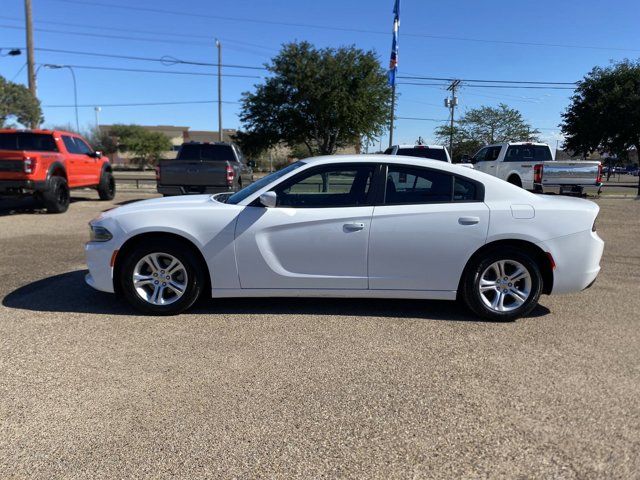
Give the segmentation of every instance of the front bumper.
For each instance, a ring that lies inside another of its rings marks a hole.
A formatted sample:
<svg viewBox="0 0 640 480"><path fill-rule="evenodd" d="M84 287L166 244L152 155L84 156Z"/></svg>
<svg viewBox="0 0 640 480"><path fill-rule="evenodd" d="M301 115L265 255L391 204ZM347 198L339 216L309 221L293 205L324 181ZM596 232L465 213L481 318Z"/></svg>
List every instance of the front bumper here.
<svg viewBox="0 0 640 480"><path fill-rule="evenodd" d="M114 250L113 242L88 242L85 246L85 255L89 272L85 277L85 282L92 287L103 292L114 293L113 278L113 269L110 265Z"/></svg>
<svg viewBox="0 0 640 480"><path fill-rule="evenodd" d="M46 181L22 180L0 180L0 195L24 195L31 194L37 191L45 191L47 185Z"/></svg>

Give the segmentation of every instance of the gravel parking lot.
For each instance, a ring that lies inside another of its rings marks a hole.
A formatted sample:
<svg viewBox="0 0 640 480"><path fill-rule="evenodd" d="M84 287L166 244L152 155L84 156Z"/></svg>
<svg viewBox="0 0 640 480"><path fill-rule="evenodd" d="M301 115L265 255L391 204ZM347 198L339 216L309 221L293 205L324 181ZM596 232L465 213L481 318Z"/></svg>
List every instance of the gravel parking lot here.
<svg viewBox="0 0 640 480"><path fill-rule="evenodd" d="M544 298L532 317L506 324L477 321L455 303L416 301L241 299L205 301L188 314L170 318L141 317L111 295L99 293L84 285L83 244L88 236L87 221L114 204L96 201L95 192L78 192L68 214L47 216L31 209L29 202L0 204L0 478L228 477L525 478L640 478L640 201L602 198L598 229L606 244L602 275L591 289L576 295ZM142 193L125 193L116 198L121 203L146 196Z"/></svg>

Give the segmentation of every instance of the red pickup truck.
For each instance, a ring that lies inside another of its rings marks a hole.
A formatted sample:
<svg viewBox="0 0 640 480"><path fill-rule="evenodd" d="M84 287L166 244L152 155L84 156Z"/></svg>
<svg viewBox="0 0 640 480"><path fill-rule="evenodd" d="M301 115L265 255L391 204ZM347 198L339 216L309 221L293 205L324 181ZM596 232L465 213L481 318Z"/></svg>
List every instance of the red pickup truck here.
<svg viewBox="0 0 640 480"><path fill-rule="evenodd" d="M70 198L70 189L87 187L96 188L101 200L112 200L115 195L115 183L109 161L98 152L94 151L82 137L74 133L54 130L28 130L0 129L0 195L34 195L37 201L46 208L48 213L62 213L68 209Z"/></svg>

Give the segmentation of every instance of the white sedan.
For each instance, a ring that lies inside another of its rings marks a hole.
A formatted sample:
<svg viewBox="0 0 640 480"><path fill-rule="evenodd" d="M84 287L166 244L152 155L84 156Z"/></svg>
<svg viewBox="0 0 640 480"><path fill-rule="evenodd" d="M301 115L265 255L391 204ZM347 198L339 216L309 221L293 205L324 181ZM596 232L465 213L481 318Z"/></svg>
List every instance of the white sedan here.
<svg viewBox="0 0 640 480"><path fill-rule="evenodd" d="M162 198L136 202L107 212L91 222L91 241L85 245L88 265L87 283L96 289L123 295L134 307L151 314L177 314L191 307L201 294L222 297L338 297L461 300L479 316L496 320L511 320L528 314L537 305L540 295L582 291L596 281L604 245L594 229L599 207L590 201L572 198L536 195L487 174L444 162L398 156L361 155L320 157L300 161L267 176L236 193Z"/></svg>

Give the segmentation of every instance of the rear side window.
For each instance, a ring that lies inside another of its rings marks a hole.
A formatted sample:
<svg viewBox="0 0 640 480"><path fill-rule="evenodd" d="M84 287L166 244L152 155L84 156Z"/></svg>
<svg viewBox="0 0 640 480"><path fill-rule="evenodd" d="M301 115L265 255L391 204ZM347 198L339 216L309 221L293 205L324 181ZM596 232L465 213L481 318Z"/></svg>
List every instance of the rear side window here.
<svg viewBox="0 0 640 480"><path fill-rule="evenodd" d="M479 200L479 188L476 182L460 177L455 176L454 183L453 202L466 202L475 201Z"/></svg>
<svg viewBox="0 0 640 480"><path fill-rule="evenodd" d="M201 144L183 144L177 156L177 160L194 160L217 161L236 161L236 157L231 145Z"/></svg>
<svg viewBox="0 0 640 480"><path fill-rule="evenodd" d="M54 139L51 134L41 134L25 132L9 132L5 133L0 133L0 150L21 151L21 150L34 151L57 152L58 150Z"/></svg>
<svg viewBox="0 0 640 480"><path fill-rule="evenodd" d="M493 161L497 160L500 154L501 150L502 147L498 146L494 147L490 147L487 149L486 156L483 161Z"/></svg>
<svg viewBox="0 0 640 480"><path fill-rule="evenodd" d="M414 157L425 158L443 161L447 161L445 150L443 149L430 148L418 146L414 148L402 148L398 149L397 155L401 155Z"/></svg>
<svg viewBox="0 0 640 480"><path fill-rule="evenodd" d="M408 204L420 204L429 203L450 202L452 198L453 179L452 175L434 170L416 168L403 166L391 165L388 170L385 194L385 204L389 205Z"/></svg>
<svg viewBox="0 0 640 480"><path fill-rule="evenodd" d="M509 146L505 157L505 162L516 162L539 161L547 161L552 160L551 152L549 147L544 145L514 145Z"/></svg>

